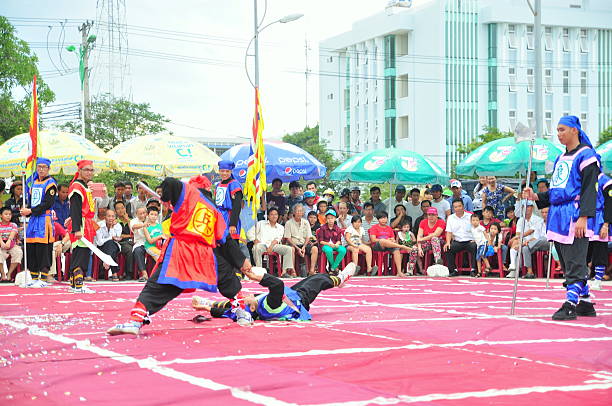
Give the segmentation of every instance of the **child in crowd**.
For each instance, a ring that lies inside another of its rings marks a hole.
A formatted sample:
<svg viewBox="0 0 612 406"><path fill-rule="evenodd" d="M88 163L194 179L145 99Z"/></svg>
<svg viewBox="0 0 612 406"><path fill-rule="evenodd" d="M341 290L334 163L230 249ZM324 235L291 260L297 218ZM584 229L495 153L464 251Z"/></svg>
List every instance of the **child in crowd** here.
<svg viewBox="0 0 612 406"><path fill-rule="evenodd" d="M320 228L321 225L318 219L318 214L314 211L310 211L307 215L307 219L309 222L311 229L312 235L314 236L316 235L316 231Z"/></svg>
<svg viewBox="0 0 612 406"><path fill-rule="evenodd" d="M496 264L501 267L506 271L507 269L504 263L507 253L508 248L503 242L502 228L501 223L491 223L489 230L489 238L490 244L493 248L493 252L488 256L492 257L497 261L497 254L501 249L501 264ZM486 272L489 272L491 268L486 268Z"/></svg>
<svg viewBox="0 0 612 406"><path fill-rule="evenodd" d="M319 228L316 233L317 239L322 252L325 254L329 265L327 272L333 275L338 275L338 268L340 265L342 260L346 254L346 247L343 246L341 242L342 236L342 231L336 223L337 214L334 209L330 209L325 213L326 223ZM334 259L334 252L338 253Z"/></svg>
<svg viewBox="0 0 612 406"><path fill-rule="evenodd" d="M488 234L485 230L485 227L480 224L480 219L478 215L472 213L471 220L471 231L473 239L477 246L476 256L477 266L477 270L471 272L471 277L480 277L481 275L480 271L482 267L483 262L486 269L490 271L490 265L488 259L486 258L493 249L490 245Z"/></svg>
<svg viewBox="0 0 612 406"><path fill-rule="evenodd" d="M406 218L399 224L398 239L398 243L407 247L412 248L416 243L416 239L415 235L411 232L411 222Z"/></svg>
<svg viewBox="0 0 612 406"><path fill-rule="evenodd" d="M145 244L147 240L145 236L144 231L147 226L147 209L144 207L139 207L136 211L136 217L130 221L130 229L133 234L133 256L137 269L139 278L138 282L145 282L148 278L146 267L146 251Z"/></svg>
<svg viewBox="0 0 612 406"><path fill-rule="evenodd" d="M328 209L329 205L327 201L325 200L320 200L317 204L317 208L318 212L317 217L318 215L318 221L320 225L324 225L326 222L326 213Z"/></svg>
<svg viewBox="0 0 612 406"><path fill-rule="evenodd" d="M0 268L1 278L0 283L6 283L10 282L10 276L21 262L23 255L21 248L17 243L18 239L18 227L15 223L11 222L12 215L12 211L10 207L3 207L0 211ZM11 261L8 271L4 268L4 264L10 255Z"/></svg>
<svg viewBox="0 0 612 406"><path fill-rule="evenodd" d="M158 223L159 211L156 207L152 206L147 209L148 216L146 224L148 225L144 228L145 242L144 244L146 252L150 255L157 261L161 251L162 240L166 238L163 233L162 225Z"/></svg>
<svg viewBox="0 0 612 406"><path fill-rule="evenodd" d="M362 218L358 215L356 215L351 218L351 224L344 232L345 241L348 249L352 256L352 261L357 267L358 261L358 256L360 252L364 253L367 269L366 271L368 275L373 272L377 272L378 268L377 266L372 267L372 251L370 246L365 243L365 236L366 232L362 225Z"/></svg>

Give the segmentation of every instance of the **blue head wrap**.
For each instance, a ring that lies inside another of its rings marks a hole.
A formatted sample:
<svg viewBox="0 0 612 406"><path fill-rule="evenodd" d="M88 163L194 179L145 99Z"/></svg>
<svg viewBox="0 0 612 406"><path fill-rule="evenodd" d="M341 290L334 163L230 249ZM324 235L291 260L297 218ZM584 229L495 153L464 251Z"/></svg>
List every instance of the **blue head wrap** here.
<svg viewBox="0 0 612 406"><path fill-rule="evenodd" d="M591 149L593 147L588 137L585 132L581 129L581 125L578 117L569 115L561 117L558 124L564 125L568 127L576 128L579 132L579 142L588 145Z"/></svg>
<svg viewBox="0 0 612 406"><path fill-rule="evenodd" d="M219 169L223 169L232 170L235 168L235 164L233 161L227 160L222 160L218 162Z"/></svg>
<svg viewBox="0 0 612 406"><path fill-rule="evenodd" d="M30 190L35 181L39 179L39 176L35 168L32 174L32 175L27 178L26 181L24 193L29 202L30 195L29 197ZM37 157L36 164L37 165L42 164L46 165L50 168L51 161L50 159L42 157Z"/></svg>

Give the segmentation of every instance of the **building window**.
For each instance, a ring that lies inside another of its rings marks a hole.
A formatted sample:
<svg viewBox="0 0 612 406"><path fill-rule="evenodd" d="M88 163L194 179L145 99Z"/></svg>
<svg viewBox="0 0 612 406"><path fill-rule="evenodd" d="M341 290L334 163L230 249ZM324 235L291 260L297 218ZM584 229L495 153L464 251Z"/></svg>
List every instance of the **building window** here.
<svg viewBox="0 0 612 406"><path fill-rule="evenodd" d="M385 85L386 87L385 92L386 96L385 101L385 109L395 109L396 105L396 83L395 77L389 77L385 79Z"/></svg>
<svg viewBox="0 0 612 406"><path fill-rule="evenodd" d="M531 93L532 92L534 92L534 69L532 68L528 68L527 71L527 91Z"/></svg>
<svg viewBox="0 0 612 406"><path fill-rule="evenodd" d="M515 130L517 124L516 117L516 111L514 110L509 110L509 119L510 131L514 131L514 128Z"/></svg>
<svg viewBox="0 0 612 406"><path fill-rule="evenodd" d="M330 56L326 58L326 62L331 63L333 63L333 56Z"/></svg>
<svg viewBox="0 0 612 406"><path fill-rule="evenodd" d="M564 70L563 73L563 78L562 82L563 94L568 95L569 93L569 72L568 70Z"/></svg>
<svg viewBox="0 0 612 406"><path fill-rule="evenodd" d="M587 29L580 29L580 48L582 53L588 53L588 33Z"/></svg>
<svg viewBox="0 0 612 406"><path fill-rule="evenodd" d="M327 98L329 99L327 100L332 100L334 99L334 95L333 93L329 93Z"/></svg>
<svg viewBox="0 0 612 406"><path fill-rule="evenodd" d="M384 37L384 56L385 68L395 68L395 35L389 35Z"/></svg>
<svg viewBox="0 0 612 406"><path fill-rule="evenodd" d="M545 114L545 128L544 128L546 135L551 135L552 133L552 112L550 111L546 111Z"/></svg>
<svg viewBox="0 0 612 406"><path fill-rule="evenodd" d="M552 93L552 70L550 69L545 69L545 92L550 93Z"/></svg>
<svg viewBox="0 0 612 406"><path fill-rule="evenodd" d="M531 50L535 48L534 43L534 28L531 24L526 27L526 29L527 49Z"/></svg>
<svg viewBox="0 0 612 406"><path fill-rule="evenodd" d="M509 80L509 91L511 92L515 92L516 90L516 71L515 67L510 67L508 68Z"/></svg>
<svg viewBox="0 0 612 406"><path fill-rule="evenodd" d="M534 111L531 110L527 112L527 116L528 126L530 128L535 128L535 122Z"/></svg>
<svg viewBox="0 0 612 406"><path fill-rule="evenodd" d="M570 52L570 43L569 32L569 28L563 28L562 33L563 52Z"/></svg>
<svg viewBox="0 0 612 406"><path fill-rule="evenodd" d="M587 72L585 71L581 71L580 76L580 91L581 95L587 95Z"/></svg>
<svg viewBox="0 0 612 406"><path fill-rule="evenodd" d="M545 41L545 50L550 52L553 48L552 31L552 27L545 27L545 33L544 37Z"/></svg>
<svg viewBox="0 0 612 406"><path fill-rule="evenodd" d="M328 137L332 137L333 135L333 130L328 130L327 133Z"/></svg>
<svg viewBox="0 0 612 406"><path fill-rule="evenodd" d="M403 75L398 77L399 84L398 89L398 98L408 97L409 86L408 75Z"/></svg>
<svg viewBox="0 0 612 406"><path fill-rule="evenodd" d="M507 33L508 37L508 46L513 49L517 48L516 27L514 24L509 24Z"/></svg>
<svg viewBox="0 0 612 406"><path fill-rule="evenodd" d="M587 113L581 113L580 116L581 127L583 131L587 132L588 130L588 129L587 122L588 124L587 117L588 119Z"/></svg>

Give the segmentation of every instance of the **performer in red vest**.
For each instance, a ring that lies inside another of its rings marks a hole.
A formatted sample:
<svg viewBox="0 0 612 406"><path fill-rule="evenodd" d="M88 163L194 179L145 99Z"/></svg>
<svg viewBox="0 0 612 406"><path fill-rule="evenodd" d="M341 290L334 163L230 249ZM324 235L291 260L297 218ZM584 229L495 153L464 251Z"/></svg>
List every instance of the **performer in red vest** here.
<svg viewBox="0 0 612 406"><path fill-rule="evenodd" d="M93 242L98 226L94 220L95 213L94 208L95 203L91 191L87 185L92 179L94 175L94 169L92 160L82 160L77 163L78 170L71 181L69 189L70 215L69 223L66 228L71 231L70 236L72 247L70 261L69 277L71 285L70 292L77 293L95 293L94 291L83 285L83 279L86 274L91 254L90 249L80 240L82 236L90 242Z"/></svg>
<svg viewBox="0 0 612 406"><path fill-rule="evenodd" d="M218 291L233 302L234 308L239 324L251 324L253 319L236 297L241 289L240 279L236 274L240 268L250 268L250 261L241 253L237 242L229 237L226 224L221 213L210 199L210 182L207 177L199 176L186 184L174 178L167 177L160 185L162 191L161 200L172 204L173 208L170 227L170 239L164 243L160 256L151 276L139 296L127 323L118 324L107 331L109 335L130 334L138 334L142 325L151 323L149 317L163 308L166 304L186 290L202 289L212 292Z"/></svg>

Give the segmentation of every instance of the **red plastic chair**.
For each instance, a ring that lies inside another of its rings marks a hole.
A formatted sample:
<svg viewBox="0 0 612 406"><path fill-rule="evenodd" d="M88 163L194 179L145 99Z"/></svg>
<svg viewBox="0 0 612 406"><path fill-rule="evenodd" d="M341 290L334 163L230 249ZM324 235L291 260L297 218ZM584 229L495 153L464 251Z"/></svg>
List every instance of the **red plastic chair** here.
<svg viewBox="0 0 612 406"><path fill-rule="evenodd" d="M468 255L469 265L469 267L467 268L463 266L464 260L464 255L468 253L464 250L456 253L455 258L455 262L456 268L458 273L465 272L470 273L472 269L476 268L472 262L472 257Z"/></svg>
<svg viewBox="0 0 612 406"><path fill-rule="evenodd" d="M378 276L382 276L384 274L389 273L390 268L389 265L389 260L390 256L388 251L373 251L373 265L378 266Z"/></svg>
<svg viewBox="0 0 612 406"><path fill-rule="evenodd" d="M536 259L537 275L542 278L546 277L546 270L548 258L549 250L541 251L536 251ZM563 277L563 272L559 262L552 258L551 261L551 278Z"/></svg>
<svg viewBox="0 0 612 406"><path fill-rule="evenodd" d="M498 273L500 278L504 278L504 262L502 258L502 251L503 250L499 249L496 255L497 261L497 268L491 268L491 270L487 273ZM485 267L484 269L484 263L480 266L482 267L481 272L484 276Z"/></svg>
<svg viewBox="0 0 612 406"><path fill-rule="evenodd" d="M267 251L262 254L262 259L266 259L267 256L268 269L273 270L275 267L277 272L277 276L281 276L282 272L281 259L279 254L275 252L267 252Z"/></svg>

